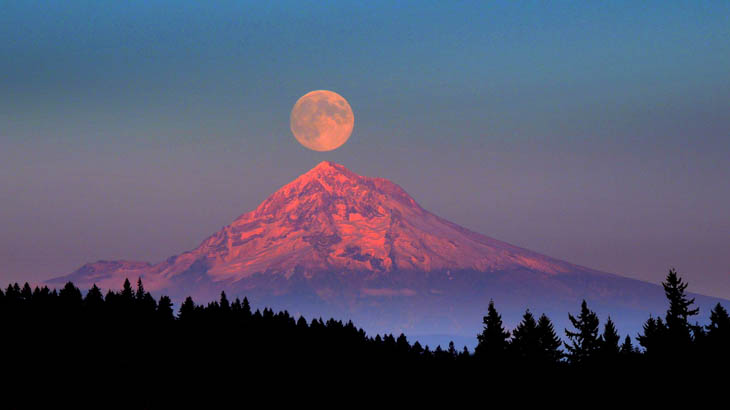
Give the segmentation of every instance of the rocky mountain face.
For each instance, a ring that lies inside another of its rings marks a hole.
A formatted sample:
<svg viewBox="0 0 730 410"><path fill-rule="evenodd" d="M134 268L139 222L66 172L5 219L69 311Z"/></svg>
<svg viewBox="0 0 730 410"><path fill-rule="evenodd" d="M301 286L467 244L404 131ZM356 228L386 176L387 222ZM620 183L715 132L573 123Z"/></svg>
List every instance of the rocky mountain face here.
<svg viewBox="0 0 730 410"><path fill-rule="evenodd" d="M655 285L597 271L564 262L481 235L440 218L423 209L399 186L385 179L359 176L338 163L323 162L272 194L256 209L243 215L202 242L197 248L153 265L144 262L102 261L85 265L71 274L49 281L55 287L69 280L83 288L96 284L103 288L119 288L124 280L142 278L147 289L170 295L178 299L190 295L200 302L216 298L222 290L230 296L247 296L256 304L264 304L308 316L351 318L371 332L405 332L415 335L475 335L489 300L494 299L503 312L507 323L516 323L525 308L552 314L558 326L584 297L596 310L609 312L619 323L623 317L626 329L637 330L650 313L659 314L665 309L661 288ZM712 303L711 298L699 298L701 304Z"/></svg>

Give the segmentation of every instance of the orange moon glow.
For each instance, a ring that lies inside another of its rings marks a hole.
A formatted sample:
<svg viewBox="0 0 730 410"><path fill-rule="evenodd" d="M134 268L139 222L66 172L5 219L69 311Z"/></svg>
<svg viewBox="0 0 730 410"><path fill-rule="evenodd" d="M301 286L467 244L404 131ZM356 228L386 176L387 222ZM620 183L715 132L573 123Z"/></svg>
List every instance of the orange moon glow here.
<svg viewBox="0 0 730 410"><path fill-rule="evenodd" d="M319 151L330 151L336 149L345 143L351 135L354 124L354 114L348 102L341 96L335 92L324 90L318 90L307 93L297 100L291 112L290 123L291 131L299 143L312 150Z"/></svg>

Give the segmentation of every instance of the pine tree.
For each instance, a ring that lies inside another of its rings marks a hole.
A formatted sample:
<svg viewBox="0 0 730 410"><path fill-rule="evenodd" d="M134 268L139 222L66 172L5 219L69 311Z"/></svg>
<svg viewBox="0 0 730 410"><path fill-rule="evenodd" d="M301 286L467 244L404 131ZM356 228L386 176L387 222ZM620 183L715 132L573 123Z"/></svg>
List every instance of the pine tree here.
<svg viewBox="0 0 730 410"><path fill-rule="evenodd" d="M730 334L730 316L725 308L718 302L711 312L710 317L710 324L706 326L708 337L715 338L727 338Z"/></svg>
<svg viewBox="0 0 730 410"><path fill-rule="evenodd" d="M194 302L192 298L188 296L183 303L180 308L179 313L179 319L182 321L190 321L194 319L195 315L196 307Z"/></svg>
<svg viewBox="0 0 730 410"><path fill-rule="evenodd" d="M98 313L98 311L102 306L104 302L104 298L102 294L100 289L94 284L89 290L84 300L84 307L88 310L92 310Z"/></svg>
<svg viewBox="0 0 730 410"><path fill-rule="evenodd" d="M410 351L410 345L407 340L406 336L405 336L402 332L396 340L396 349L401 355L405 355L406 353Z"/></svg>
<svg viewBox="0 0 730 410"><path fill-rule="evenodd" d="M661 318L654 318L650 316L643 326L643 333L637 337L638 342L645 350L648 357L663 356L666 349L664 342L666 338L667 329L666 326Z"/></svg>
<svg viewBox="0 0 730 410"><path fill-rule="evenodd" d="M75 308L80 307L82 300L82 295L80 290L71 282L67 282L65 286L61 290L59 293L59 297L62 304L64 306L67 308Z"/></svg>
<svg viewBox="0 0 730 410"><path fill-rule="evenodd" d="M686 352L689 350L693 340L692 330L693 326L689 324L689 317L698 314L699 309L691 307L694 302L694 298L689 298L684 294L688 284L683 282L673 267L669 272L666 279L662 284L670 306L666 313L665 320L667 331L667 338L666 342L669 348L679 351Z"/></svg>
<svg viewBox="0 0 730 410"><path fill-rule="evenodd" d="M138 278L137 287L137 289L135 293L135 298L138 302L143 300L145 295L145 291L141 278Z"/></svg>
<svg viewBox="0 0 730 410"><path fill-rule="evenodd" d="M600 340L600 348L602 359L605 361L610 361L614 359L618 356L620 349L619 342L620 344L620 337L612 320L609 316L604 326L604 330Z"/></svg>
<svg viewBox="0 0 730 410"><path fill-rule="evenodd" d="M248 297L244 297L243 304L242 308L243 312L245 318L250 318L252 314L251 315L251 310L249 302L247 298Z"/></svg>
<svg viewBox="0 0 730 410"><path fill-rule="evenodd" d="M538 320L537 327L538 336L541 350L541 360L547 364L556 364L562 359L563 353L560 349L562 342L558 336L550 319L543 313Z"/></svg>
<svg viewBox="0 0 730 410"><path fill-rule="evenodd" d="M415 356L419 356L423 354L424 352L424 350L420 343L417 341L416 341L411 348L411 351Z"/></svg>
<svg viewBox="0 0 730 410"><path fill-rule="evenodd" d="M226 295L224 291L222 291L221 294L220 299L220 303L221 311L226 313L230 311L231 307Z"/></svg>
<svg viewBox="0 0 730 410"><path fill-rule="evenodd" d="M571 343L565 345L569 353L568 357L571 363L579 365L584 365L588 364L595 358L599 345L598 331L599 327L599 320L596 314L592 311L588 309L586 301L582 300L581 311L577 318L569 313L569 319L576 331L564 330Z"/></svg>
<svg viewBox="0 0 730 410"><path fill-rule="evenodd" d="M173 304L171 300L168 296L162 295L157 305L157 315L160 320L165 321L170 321L174 320L174 315Z"/></svg>
<svg viewBox="0 0 730 410"><path fill-rule="evenodd" d="M21 291L20 295L23 300L27 302L31 302L32 300L33 293L31 288L28 282L26 282L23 287Z"/></svg>
<svg viewBox="0 0 730 410"><path fill-rule="evenodd" d="M128 278L124 280L123 287L123 288L120 294L121 299L125 302L131 302L134 298L134 293Z"/></svg>
<svg viewBox="0 0 730 410"><path fill-rule="evenodd" d="M626 335L626 336L623 343L620 348L620 355L624 357L629 357L633 356L636 352L629 335Z"/></svg>
<svg viewBox="0 0 730 410"><path fill-rule="evenodd" d="M452 341L449 342L448 351L449 355L453 358L455 358L458 354L458 353L455 348L454 342Z"/></svg>
<svg viewBox="0 0 730 410"><path fill-rule="evenodd" d="M711 312L710 317L710 324L706 326L706 340L711 354L717 358L721 358L727 360L730 356L730 351L727 350L730 348L730 316L725 308L718 302Z"/></svg>
<svg viewBox="0 0 730 410"><path fill-rule="evenodd" d="M487 315L483 317L483 323L484 327L482 332L477 336L478 344L475 349L475 356L485 360L489 360L495 363L504 362L506 359L505 355L508 345L508 340L510 336L510 332L504 329L501 317L496 311L493 300L489 302Z"/></svg>
<svg viewBox="0 0 730 410"><path fill-rule="evenodd" d="M512 355L512 357L523 363L528 363L533 364L539 360L541 356L540 336L537 327L537 323L528 308L524 314L522 320L512 332L513 338L509 345Z"/></svg>

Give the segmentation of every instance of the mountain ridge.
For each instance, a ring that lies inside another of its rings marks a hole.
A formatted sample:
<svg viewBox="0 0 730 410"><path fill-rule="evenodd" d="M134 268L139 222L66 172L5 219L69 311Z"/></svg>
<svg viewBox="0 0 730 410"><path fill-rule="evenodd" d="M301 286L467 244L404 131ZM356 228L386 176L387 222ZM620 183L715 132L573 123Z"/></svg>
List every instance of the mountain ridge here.
<svg viewBox="0 0 730 410"><path fill-rule="evenodd" d="M664 295L660 286L572 264L480 234L436 216L423 208L400 186L386 179L361 176L338 164L324 161L274 192L255 209L245 213L201 242L199 246L155 264L132 261L99 261L85 265L70 274L48 281L52 285L72 281L79 287L119 288L125 279L142 278L148 290L168 294L180 300L189 294L199 301L216 299L222 290L231 296L246 296L256 303L282 308L308 316L327 316L355 319L370 331L406 331L424 334L475 334L489 300L494 299L502 308L506 324L518 320L525 308L564 316L586 298L597 311L610 313L615 319L623 319L631 331L639 331L647 316L664 312ZM698 296L704 310L720 299Z"/></svg>
<svg viewBox="0 0 730 410"><path fill-rule="evenodd" d="M100 261L83 266L71 275L85 284L82 273L93 272L96 279L108 282L111 277L118 282L122 274L137 273L150 282L149 289L162 289L173 278L197 262L206 264L208 273L214 281L239 280L254 274L269 271L290 275L295 269L316 270L326 269L379 272L402 270L432 271L446 269L471 269L482 272L507 268L526 267L553 274L568 272L577 266L479 234L432 214L424 209L398 185L386 179L359 176L340 164L324 161L273 193L254 210L242 214L231 223L207 238L197 247L153 265L135 261Z"/></svg>

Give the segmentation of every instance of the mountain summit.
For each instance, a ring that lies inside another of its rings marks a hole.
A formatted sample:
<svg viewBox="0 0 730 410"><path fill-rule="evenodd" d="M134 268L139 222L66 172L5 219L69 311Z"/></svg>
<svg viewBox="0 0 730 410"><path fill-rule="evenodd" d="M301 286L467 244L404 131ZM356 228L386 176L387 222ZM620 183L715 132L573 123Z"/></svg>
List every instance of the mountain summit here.
<svg viewBox="0 0 730 410"><path fill-rule="evenodd" d="M375 330L392 331L408 329L421 332L452 333L456 330L475 332L489 298L501 302L507 321L529 307L562 315L586 297L597 308L605 307L615 316L617 309L642 313L640 320L663 309L663 294L658 286L597 271L564 262L484 236L445 220L425 210L398 185L385 179L361 176L338 164L325 161L278 190L252 211L244 214L205 240L196 248L153 265L142 262L102 261L85 265L71 274L50 282L57 285L69 280L82 287L119 288L126 277L133 280L141 276L147 288L180 298L192 294L198 301L214 298L223 290L230 295L248 296L252 301L309 315L353 318Z"/></svg>
<svg viewBox="0 0 730 410"><path fill-rule="evenodd" d="M325 161L275 192L256 209L243 215L208 238L198 248L153 266L137 262L99 262L82 267L73 280L83 283L91 280L110 286L118 286L129 274L140 275L154 288L165 288L167 283L193 269L205 268L205 276L212 282L237 282L256 274L279 275L289 278L296 271L308 276L320 271L342 272L347 271L375 275L386 275L396 271L411 271L472 270L480 272L529 269L551 274L572 271L574 266L481 235L444 220L425 210L398 185L385 179L361 176L336 163Z"/></svg>

